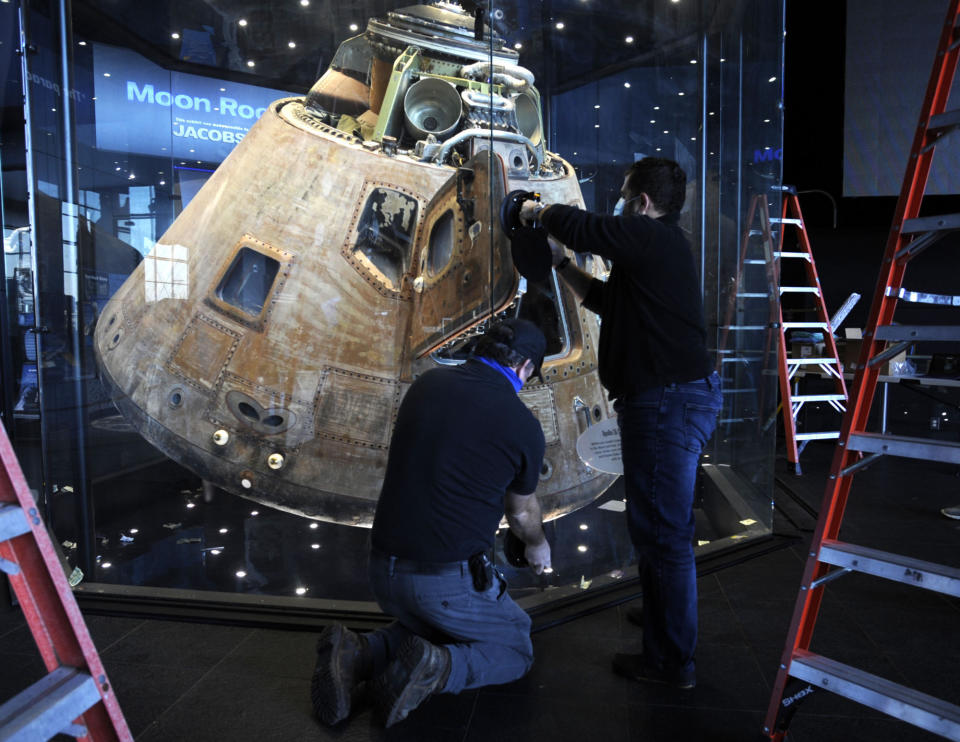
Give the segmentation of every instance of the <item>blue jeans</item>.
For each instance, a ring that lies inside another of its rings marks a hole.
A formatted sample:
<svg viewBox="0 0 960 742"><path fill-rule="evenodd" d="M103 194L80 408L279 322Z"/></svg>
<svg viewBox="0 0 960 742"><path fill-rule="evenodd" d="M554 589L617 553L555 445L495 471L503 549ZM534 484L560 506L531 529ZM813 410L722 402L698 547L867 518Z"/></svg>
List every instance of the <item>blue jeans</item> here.
<svg viewBox="0 0 960 742"><path fill-rule="evenodd" d="M693 549L695 522L693 512L694 489L700 454L713 432L722 402L719 375L714 374L696 381L653 388L616 400L615 405L620 429L629 532L638 553L638 564L643 596L643 652L646 661L667 672L693 672L697 636L696 568Z"/></svg>
<svg viewBox="0 0 960 742"><path fill-rule="evenodd" d="M531 619L507 594L505 580L496 572L491 588L483 592L476 591L466 561L446 564L442 574L428 574L409 570L404 561L372 552L370 556L370 580L375 597L384 612L397 618L392 624L367 635L368 645L372 649L374 677L385 669L404 639L415 633L436 644L443 644L450 652L451 672L442 692L457 693L463 690L512 681L524 675L532 667L533 651L530 635Z"/></svg>

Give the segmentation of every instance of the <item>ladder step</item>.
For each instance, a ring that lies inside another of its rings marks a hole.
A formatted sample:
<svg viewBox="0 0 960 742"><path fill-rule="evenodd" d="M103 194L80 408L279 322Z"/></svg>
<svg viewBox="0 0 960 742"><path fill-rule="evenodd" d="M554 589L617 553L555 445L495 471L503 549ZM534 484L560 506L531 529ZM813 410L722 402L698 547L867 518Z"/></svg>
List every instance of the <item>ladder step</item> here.
<svg viewBox="0 0 960 742"><path fill-rule="evenodd" d="M818 558L821 562L954 596L960 597L960 569L890 553L866 547L824 538Z"/></svg>
<svg viewBox="0 0 960 742"><path fill-rule="evenodd" d="M30 527L22 509L18 506L8 505L0 505L0 541L7 541L30 531Z"/></svg>
<svg viewBox="0 0 960 742"><path fill-rule="evenodd" d="M859 432L849 435L846 447L850 450L937 461L960 464L960 443L923 438L885 435L876 433Z"/></svg>
<svg viewBox="0 0 960 742"><path fill-rule="evenodd" d="M749 298L768 299L770 296L770 294L765 292L742 292L737 294L737 298Z"/></svg>
<svg viewBox="0 0 960 742"><path fill-rule="evenodd" d="M886 296L896 295L901 300L905 302L960 307L960 296L956 295L943 295L924 292L913 291L903 288L897 292L893 291L892 287L887 287Z"/></svg>
<svg viewBox="0 0 960 742"><path fill-rule="evenodd" d="M787 364L803 365L810 364L837 364L837 359L832 357L818 358L808 358L787 358L786 360Z"/></svg>
<svg viewBox="0 0 960 742"><path fill-rule="evenodd" d="M805 252L774 252L774 256L777 258L796 258L801 259L810 260L810 256Z"/></svg>
<svg viewBox="0 0 960 742"><path fill-rule="evenodd" d="M799 649L794 652L789 671L790 675L880 711L888 715L950 739L960 739L960 708L942 700L824 657Z"/></svg>
<svg viewBox="0 0 960 742"><path fill-rule="evenodd" d="M929 120L927 126L928 132L952 127L960 126L960 109L956 110L948 111L932 116Z"/></svg>
<svg viewBox="0 0 960 742"><path fill-rule="evenodd" d="M898 341L960 341L960 325L932 325L928 326L908 325L888 325L876 327L875 337L879 340Z"/></svg>
<svg viewBox="0 0 960 742"><path fill-rule="evenodd" d="M781 326L785 329L801 328L810 329L816 328L817 329L828 329L828 323L824 322L784 322Z"/></svg>
<svg viewBox="0 0 960 742"><path fill-rule="evenodd" d="M743 261L745 265L766 265L768 261L761 259L746 259Z"/></svg>
<svg viewBox="0 0 960 742"><path fill-rule="evenodd" d="M6 742L30 742L34 740L47 740L71 726L71 722L101 700L97 686L92 676L69 667L60 667L0 706L0 738Z"/></svg>
<svg viewBox="0 0 960 742"><path fill-rule="evenodd" d="M819 295L820 291L818 287L796 287L780 286L780 293L810 293Z"/></svg>
<svg viewBox="0 0 960 742"><path fill-rule="evenodd" d="M790 218L770 217L770 224L786 224L791 225L802 226L803 223L801 219L795 218Z"/></svg>
<svg viewBox="0 0 960 742"><path fill-rule="evenodd" d="M901 230L901 234L908 234L956 230L960 229L960 214L945 215L924 217L904 220Z"/></svg>
<svg viewBox="0 0 960 742"><path fill-rule="evenodd" d="M755 331L766 330L770 329L768 325L731 325L726 327L722 329L741 331Z"/></svg>
<svg viewBox="0 0 960 742"><path fill-rule="evenodd" d="M847 399L846 395L842 394L821 394L819 395L791 395L791 401L813 402L822 401L843 401Z"/></svg>
<svg viewBox="0 0 960 742"><path fill-rule="evenodd" d="M825 431L827 432L803 433L798 433L794 436L796 440L822 440L839 438L840 431Z"/></svg>

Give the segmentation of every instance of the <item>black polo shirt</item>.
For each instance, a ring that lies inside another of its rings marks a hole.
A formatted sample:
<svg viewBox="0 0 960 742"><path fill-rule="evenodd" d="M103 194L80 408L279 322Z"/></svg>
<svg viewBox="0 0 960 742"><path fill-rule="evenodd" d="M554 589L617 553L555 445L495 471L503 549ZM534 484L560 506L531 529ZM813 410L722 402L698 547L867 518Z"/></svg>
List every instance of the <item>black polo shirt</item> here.
<svg viewBox="0 0 960 742"><path fill-rule="evenodd" d="M540 424L501 372L474 359L462 365L432 369L414 381L401 404L391 441L385 478L377 507L372 534L373 547L383 553L420 561L445 562L462 560L479 551L490 548L504 509L504 497L507 490L520 494L531 494L537 487L546 442Z"/></svg>
<svg viewBox="0 0 960 742"><path fill-rule="evenodd" d="M599 314L602 320L598 351L598 369L601 382L613 398L639 392L652 387L695 380L710 375L713 365L706 348L706 335L701 295L691 248L678 224L678 214L672 214L656 219L646 216L604 216L563 205L553 205L542 214L543 224L547 231L572 250L597 254L613 262L607 282L594 279L583 302L585 307Z"/></svg>

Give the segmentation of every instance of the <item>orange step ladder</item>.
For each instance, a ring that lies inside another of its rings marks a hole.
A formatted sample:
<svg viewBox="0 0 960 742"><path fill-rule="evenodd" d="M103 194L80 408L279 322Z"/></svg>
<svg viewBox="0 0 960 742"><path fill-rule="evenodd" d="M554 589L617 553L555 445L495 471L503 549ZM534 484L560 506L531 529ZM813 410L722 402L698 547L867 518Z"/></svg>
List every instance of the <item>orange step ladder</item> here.
<svg viewBox="0 0 960 742"><path fill-rule="evenodd" d="M45 527L4 428L0 424L0 569L7 574L49 674L0 706L0 741L32 742L49 739L61 733L92 742L125 741L133 739L65 575L61 563Z"/></svg>
<svg viewBox="0 0 960 742"><path fill-rule="evenodd" d="M818 687L856 701L948 739L960 740L960 707L809 651L825 583L855 571L960 598L960 569L839 541L838 536L854 473L885 455L960 464L960 443L868 432L866 427L879 376L880 364L914 342L955 342L960 340L960 325L917 326L893 324L894 312L902 293L906 265L947 232L960 230L960 214L918 217L936 144L941 137L960 127L960 110L945 112L960 52L960 0L950 1L875 292L847 412L844 417L823 502L764 725L764 733L776 742L785 739L792 716L804 698ZM937 637L931 637L932 653Z"/></svg>
<svg viewBox="0 0 960 742"><path fill-rule="evenodd" d="M771 219L771 223L779 227L778 248L774 255L777 267L777 282L780 298L778 363L784 431L788 461L793 464L797 474L802 473L798 458L809 441L836 439L840 430L824 431L798 431L798 416L805 404L825 402L839 413L845 412L848 396L831 324L827 310L809 239L795 188L791 186L782 186L784 192L781 217ZM787 333L794 330L819 330L824 336L824 353L811 356L792 355ZM785 294L804 294L812 297L817 320L810 322L784 321L782 299ZM833 382L833 392L820 394L801 394L797 374L801 367L816 367ZM802 285L784 286L782 278L784 260L798 260L802 262L805 281ZM791 228L796 228L796 250L786 250L786 232Z"/></svg>

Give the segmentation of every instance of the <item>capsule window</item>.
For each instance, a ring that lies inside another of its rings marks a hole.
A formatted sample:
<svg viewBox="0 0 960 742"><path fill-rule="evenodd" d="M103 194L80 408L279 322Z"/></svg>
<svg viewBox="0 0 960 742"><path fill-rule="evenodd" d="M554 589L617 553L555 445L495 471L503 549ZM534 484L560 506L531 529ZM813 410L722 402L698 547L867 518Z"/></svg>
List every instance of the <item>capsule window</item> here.
<svg viewBox="0 0 960 742"><path fill-rule="evenodd" d="M242 247L237 253L219 285L216 292L218 298L243 312L256 317L261 314L279 269L279 261L248 247Z"/></svg>
<svg viewBox="0 0 960 742"><path fill-rule="evenodd" d="M454 234L454 218L452 210L448 210L436 220L432 228L429 240L427 265L428 271L432 276L439 273L446 267L450 260L453 252Z"/></svg>
<svg viewBox="0 0 960 742"><path fill-rule="evenodd" d="M362 253L394 288L399 287L402 275L409 267L413 234L416 224L418 204L415 199L401 192L378 186L370 192L357 225L357 236L353 252Z"/></svg>

